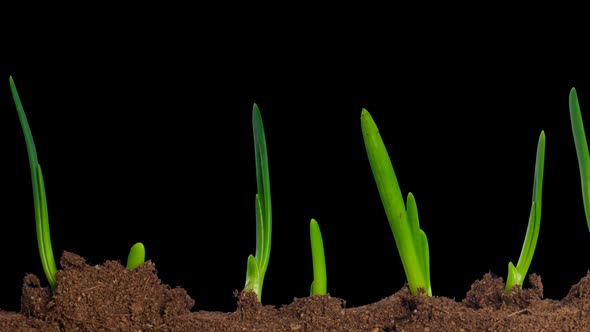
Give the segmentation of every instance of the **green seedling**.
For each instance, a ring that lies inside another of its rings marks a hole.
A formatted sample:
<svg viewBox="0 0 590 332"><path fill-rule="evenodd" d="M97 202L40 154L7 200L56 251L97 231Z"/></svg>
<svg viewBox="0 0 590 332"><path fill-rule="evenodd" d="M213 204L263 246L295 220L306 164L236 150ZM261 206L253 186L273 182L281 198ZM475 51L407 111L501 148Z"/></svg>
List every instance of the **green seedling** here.
<svg viewBox="0 0 590 332"><path fill-rule="evenodd" d="M411 192L407 196L407 211L396 176L387 151L376 125L368 111L363 108L361 116L361 126L368 157L377 186L395 241L407 278L411 294L418 294L421 288L427 296L432 296L430 278L429 251L427 238L424 231L420 229L416 201Z"/></svg>
<svg viewBox="0 0 590 332"><path fill-rule="evenodd" d="M572 129L577 155L579 166L579 170L581 179L581 183L583 202L587 224L590 230L590 156L588 147L581 113L577 95L575 88L572 88L569 96L569 105Z"/></svg>
<svg viewBox="0 0 590 332"><path fill-rule="evenodd" d="M313 280L310 291L311 295L325 295L327 292L327 279L325 257L324 252L323 241L319 225L315 219L311 219L310 228L310 234L313 269Z"/></svg>
<svg viewBox="0 0 590 332"><path fill-rule="evenodd" d="M256 249L255 256L249 255L247 262L247 272L246 277L245 290L254 291L257 295L259 301L261 301L263 283L269 260L271 246L272 216L270 187L268 161L266 143L264 129L261 115L258 107L255 103L253 106L252 116L254 139L257 186L257 193L255 197L256 225Z"/></svg>
<svg viewBox="0 0 590 332"><path fill-rule="evenodd" d="M145 262L145 249L144 245L140 242L138 242L131 247L128 257L126 267L127 269L132 270L136 268Z"/></svg>
<svg viewBox="0 0 590 332"><path fill-rule="evenodd" d="M506 282L505 292L510 292L515 285L522 287L526 274L530 266L536 246L540 227L542 199L542 189L544 169L545 141L545 132L541 131L538 141L536 154L536 158L531 208L529 218L525 239L516 268L511 261L509 262L508 269L508 276Z"/></svg>
<svg viewBox="0 0 590 332"><path fill-rule="evenodd" d="M17 90L11 75L9 79L12 94L25 139L31 173L33 192L35 214L37 241L43 269L51 289L55 289L56 285L55 274L57 270L52 248L50 234L46 195L41 167L38 162L36 150L32 134Z"/></svg>

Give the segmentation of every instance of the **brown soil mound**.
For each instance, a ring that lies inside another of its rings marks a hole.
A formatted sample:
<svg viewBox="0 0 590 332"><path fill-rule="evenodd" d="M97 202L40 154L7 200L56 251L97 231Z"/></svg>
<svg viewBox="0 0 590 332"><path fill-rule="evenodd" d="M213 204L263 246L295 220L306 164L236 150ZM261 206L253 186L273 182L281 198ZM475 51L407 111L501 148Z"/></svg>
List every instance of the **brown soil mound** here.
<svg viewBox="0 0 590 332"><path fill-rule="evenodd" d="M24 280L21 313L0 312L0 331L575 331L590 331L590 273L572 288L562 301L543 299L543 288L540 276L532 275L530 279L532 288L523 290L516 288L509 294L505 294L503 281L488 274L474 283L462 303L443 297L411 296L406 286L393 295L378 302L359 307L346 308L343 300L326 296L313 296L299 299L279 308L258 303L254 294L247 292L237 294L237 310L232 313L199 311L191 312L194 302L182 288L171 288L158 280L154 263L148 262L131 272L114 260L99 266L90 266L79 256L65 251L61 260L62 269L56 273L57 287L53 293L47 288L40 287L39 279L33 275L27 275Z"/></svg>

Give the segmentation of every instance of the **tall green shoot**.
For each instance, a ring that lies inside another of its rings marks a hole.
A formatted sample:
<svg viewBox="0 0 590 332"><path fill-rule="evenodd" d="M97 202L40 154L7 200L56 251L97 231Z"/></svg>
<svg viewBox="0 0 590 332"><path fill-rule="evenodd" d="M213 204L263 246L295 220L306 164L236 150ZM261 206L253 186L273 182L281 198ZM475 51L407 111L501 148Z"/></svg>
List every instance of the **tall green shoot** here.
<svg viewBox="0 0 590 332"><path fill-rule="evenodd" d="M41 167L38 162L36 150L32 134L17 90L11 75L9 79L12 94L25 139L31 173L34 203L36 226L37 241L43 269L51 288L55 289L56 285L55 274L57 270L52 248L48 217L47 203L43 178Z"/></svg>
<svg viewBox="0 0 590 332"><path fill-rule="evenodd" d="M256 225L256 249L255 256L249 255L247 263L247 269L245 290L254 291L257 295L259 301L261 301L263 283L269 260L271 246L272 218L271 198L269 176L268 159L264 129L261 115L258 106L253 104L252 118L254 138L255 157L257 184L257 193L255 197Z"/></svg>
<svg viewBox="0 0 590 332"><path fill-rule="evenodd" d="M516 268L512 262L509 262L508 271L506 282L505 292L510 292L515 285L522 286L533 257L539 233L541 216L542 196L542 189L544 169L545 143L545 132L541 131L538 141L536 155L535 169L532 198L532 204L525 239Z"/></svg>
<svg viewBox="0 0 590 332"><path fill-rule="evenodd" d="M311 295L325 295L327 292L327 279L325 258L323 241L319 225L315 219L312 219L310 223L310 236L314 279L311 285Z"/></svg>
<svg viewBox="0 0 590 332"><path fill-rule="evenodd" d="M407 211L402 195L391 161L376 124L367 110L363 108L361 116L361 126L367 154L375 180L395 241L407 278L411 294L418 294L418 289L423 289L426 295L431 296L432 294L430 279L429 252L427 237L424 231L420 229L416 201L411 192L407 196Z"/></svg>
<svg viewBox="0 0 590 332"><path fill-rule="evenodd" d="M576 89L572 88L569 95L569 107L573 134L576 150L578 160L581 183L583 202L587 224L590 230L590 156L587 142L581 113L578 100Z"/></svg>

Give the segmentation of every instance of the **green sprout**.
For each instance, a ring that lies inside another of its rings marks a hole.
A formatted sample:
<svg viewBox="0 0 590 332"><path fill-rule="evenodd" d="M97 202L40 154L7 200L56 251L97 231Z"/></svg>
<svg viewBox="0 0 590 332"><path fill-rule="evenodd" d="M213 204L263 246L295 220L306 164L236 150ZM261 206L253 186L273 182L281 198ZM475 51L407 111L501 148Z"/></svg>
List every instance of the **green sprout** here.
<svg viewBox="0 0 590 332"><path fill-rule="evenodd" d="M145 249L144 245L140 242L138 242L131 247L128 257L126 267L127 269L132 270L144 263L145 259Z"/></svg>
<svg viewBox="0 0 590 332"><path fill-rule="evenodd" d="M256 225L256 249L255 256L249 255L247 262L247 272L246 277L245 290L250 291L254 291L257 295L259 301L261 301L263 283L269 260L271 246L272 216L268 161L266 143L262 118L258 106L254 103L252 113L255 153L255 157L257 184L257 193L255 197Z"/></svg>
<svg viewBox="0 0 590 332"><path fill-rule="evenodd" d="M25 139L31 173L34 203L36 225L37 241L43 269L51 288L55 289L56 285L55 274L57 270L52 248L50 234L46 195L41 167L38 162L36 150L32 134L18 93L11 75L9 79L12 94Z"/></svg>
<svg viewBox="0 0 590 332"><path fill-rule="evenodd" d="M407 211L396 176L387 151L376 125L369 112L363 108L361 116L361 126L366 149L371 167L377 186L395 241L407 278L411 294L416 295L421 288L428 297L432 295L430 279L429 252L427 236L419 226L417 206L413 194L409 193L407 199Z"/></svg>
<svg viewBox="0 0 590 332"><path fill-rule="evenodd" d="M315 219L311 219L310 228L310 234L314 279L311 285L311 289L310 291L311 295L325 295L327 292L327 279L325 257L322 237L319 225Z"/></svg>
<svg viewBox="0 0 590 332"><path fill-rule="evenodd" d="M572 88L569 96L569 105L573 135L578 159L581 182L583 202L586 219L590 230L590 156L584 129L583 122L577 95L575 88Z"/></svg>
<svg viewBox="0 0 590 332"><path fill-rule="evenodd" d="M542 198L542 189L544 169L545 141L545 132L541 131L538 141L537 147L532 199L532 204L525 239L516 268L512 262L509 262L508 269L508 276L506 282L505 292L510 292L515 285L522 286L526 274L530 266L537 242L540 227Z"/></svg>

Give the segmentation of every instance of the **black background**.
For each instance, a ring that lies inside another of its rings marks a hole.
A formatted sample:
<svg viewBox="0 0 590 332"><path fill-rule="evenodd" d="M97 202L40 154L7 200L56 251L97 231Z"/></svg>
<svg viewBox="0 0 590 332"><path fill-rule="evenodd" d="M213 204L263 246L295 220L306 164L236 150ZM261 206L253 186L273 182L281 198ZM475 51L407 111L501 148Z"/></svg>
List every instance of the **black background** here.
<svg viewBox="0 0 590 332"><path fill-rule="evenodd" d="M278 30L267 25L264 17L254 18L256 29L194 23L188 20L150 21L113 27L108 19L82 29L77 23L57 28L37 27L32 35L4 43L0 65L0 184L0 250L3 254L0 309L18 310L24 273L43 275L36 244L30 176L24 140L9 90L8 75L13 75L30 122L45 177L54 252L58 259L64 249L84 256L91 265L112 259L125 261L130 245L142 240L164 283L185 288L196 301L196 310L234 310L233 291L244 286L247 256L255 251L254 197L256 189L251 118L252 103L259 104L266 130L273 204L273 245L262 298L265 304L281 305L308 294L312 271L309 242L309 221L313 216L321 225L326 253L329 292L353 306L374 302L402 288L405 277L364 150L360 126L360 110L367 107L378 124L405 196L411 190L416 196L422 226L430 241L433 294L462 300L471 283L490 270L505 278L509 261L517 262L526 230L530 208L536 146L540 130L547 132L542 227L530 271L542 275L546 297L560 299L589 269L590 234L584 217L577 162L569 121L568 94L576 86L584 116L590 119L590 83L581 58L568 56L575 44L554 46L539 36L521 34L510 40L489 34L473 39L466 28L430 31L410 38L405 30L328 27L304 31L296 26Z"/></svg>

